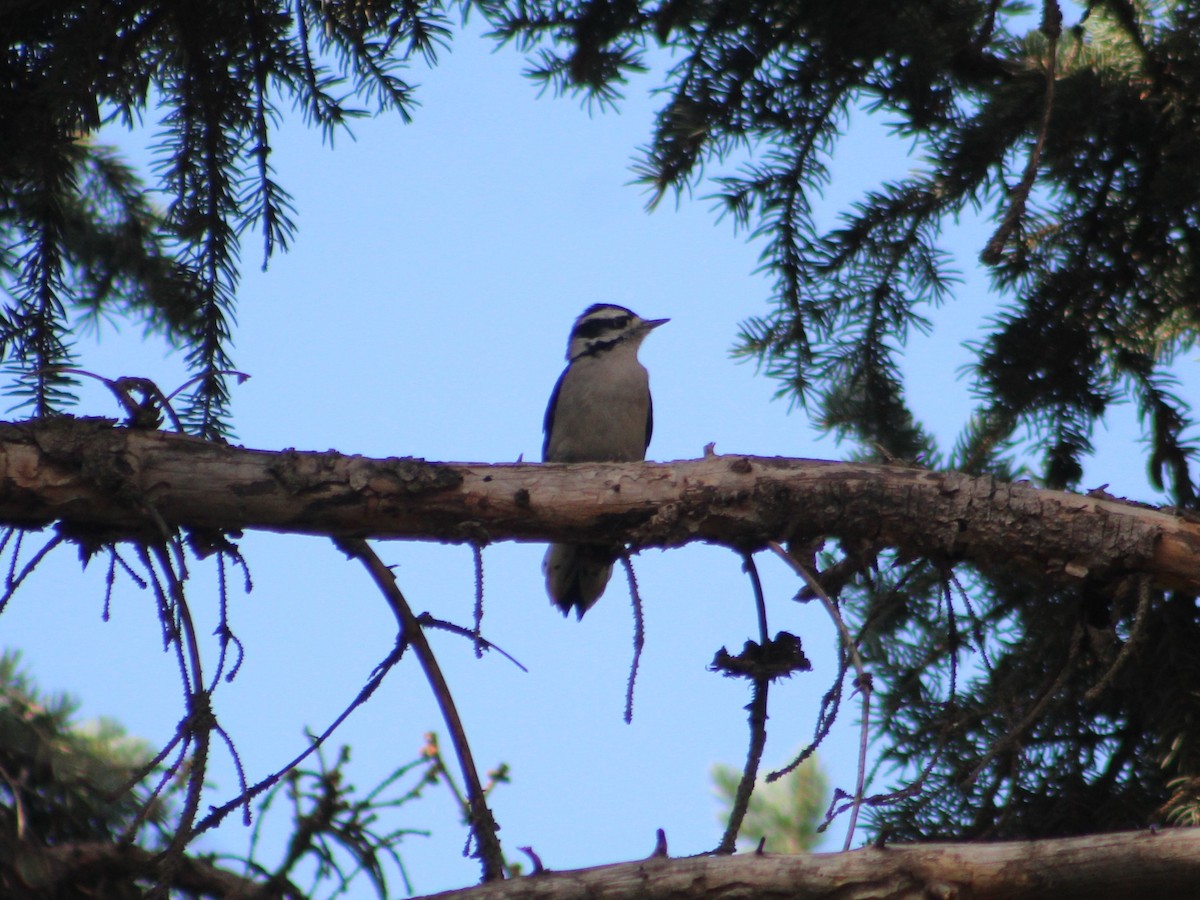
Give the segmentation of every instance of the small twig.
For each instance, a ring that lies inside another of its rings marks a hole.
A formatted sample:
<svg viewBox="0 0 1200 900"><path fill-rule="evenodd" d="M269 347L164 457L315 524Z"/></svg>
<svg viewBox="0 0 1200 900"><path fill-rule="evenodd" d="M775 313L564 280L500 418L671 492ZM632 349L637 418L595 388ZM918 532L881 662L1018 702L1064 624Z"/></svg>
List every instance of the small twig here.
<svg viewBox="0 0 1200 900"><path fill-rule="evenodd" d="M12 564L7 581L6 589L0 599L0 612L3 612L11 598L22 583L36 568L47 555L65 539L60 534L53 537L35 553L25 565L19 574L14 574L21 541L20 536L14 548Z"/></svg>
<svg viewBox="0 0 1200 900"><path fill-rule="evenodd" d="M117 551L115 545L108 545L107 549L110 557L110 563L106 578L106 589L102 619L105 623L110 620L112 592L115 585L116 568L119 564L121 568L140 589L145 590L148 586L148 582L139 575L135 571L120 555Z"/></svg>
<svg viewBox="0 0 1200 900"><path fill-rule="evenodd" d="M972 784L990 763L1003 753L1007 752L1041 716L1050 703L1056 699L1072 670L1083 638L1082 626L1077 624L1070 639L1070 649L1061 669L1050 684L1045 687L1041 695L1023 718L994 744L965 779L964 784Z"/></svg>
<svg viewBox="0 0 1200 900"><path fill-rule="evenodd" d="M829 690L823 695L819 708L812 740L786 765L766 775L767 783L773 782L791 773L816 752L831 732L840 710L844 681L849 668L848 656L842 642L837 643L837 671ZM824 826L817 830L823 831Z"/></svg>
<svg viewBox="0 0 1200 900"><path fill-rule="evenodd" d="M958 590L959 595L962 599L970 621L972 637L983 661L985 669L989 674L993 672L993 667L987 647L982 621L976 612L971 598L955 572L951 570L949 574L949 578L954 587Z"/></svg>
<svg viewBox="0 0 1200 900"><path fill-rule="evenodd" d="M306 758L319 750L323 744L352 712L367 701L382 682L385 676L401 659L406 645L400 640L386 658L376 666L366 684L355 698L316 739L310 736L310 746L281 768L220 806L215 808L195 827L195 835L217 826L234 809L247 803L255 797L274 786L284 775L299 766Z"/></svg>
<svg viewBox="0 0 1200 900"><path fill-rule="evenodd" d="M751 553L743 553L743 560L744 570L750 577L752 584L759 630L760 643L765 646L769 641L769 636L765 598L760 577Z"/></svg>
<svg viewBox="0 0 1200 900"><path fill-rule="evenodd" d="M214 731L223 741L233 761L241 790L244 795L248 789L245 770L239 753L231 737L225 729L214 721ZM243 825L249 827L252 819L249 803L243 804Z"/></svg>
<svg viewBox="0 0 1200 900"><path fill-rule="evenodd" d="M160 623L163 631L163 646L164 652L174 647L176 661L185 692L191 689L188 672L181 647L182 643L178 638L178 626L165 590L144 545L139 543L135 547L139 562L143 565L147 576L147 582L154 596Z"/></svg>
<svg viewBox="0 0 1200 900"><path fill-rule="evenodd" d="M850 850L865 792L865 782L867 767L867 752L869 744L870 706L872 692L869 687L862 687L863 702L860 729L860 740L854 801L843 847L845 851Z"/></svg>
<svg viewBox="0 0 1200 900"><path fill-rule="evenodd" d="M162 763L180 741L185 738L187 720L186 716L177 726L174 736L153 758L143 764L137 769L117 788L104 795L109 802L114 802L132 790L156 768ZM154 799L166 785L165 781L169 779L172 767L168 767L168 774L164 777L164 783L151 793L150 800ZM135 835L127 830L122 836L121 841L132 840ZM145 813L138 813L144 818Z"/></svg>
<svg viewBox="0 0 1200 900"><path fill-rule="evenodd" d="M167 789L184 764L192 739L189 721L189 715L180 722L172 739L154 759L128 780L123 787L109 795L113 800L132 790L159 763L165 760L172 750L178 745L179 749L175 759L165 766L156 784L146 797L140 808L122 832L118 842L125 845L131 845L136 838L137 833L150 815L155 802Z"/></svg>
<svg viewBox="0 0 1200 900"><path fill-rule="evenodd" d="M145 378L126 376L113 379L85 370L71 367L51 366L43 370L85 376L99 381L108 388L128 416L125 424L132 427L157 428L161 423L162 417L155 408L156 402L166 412L177 432L183 433L184 429L178 416L171 405L170 400L152 380ZM134 400L134 392L142 394L140 400Z"/></svg>
<svg viewBox="0 0 1200 900"><path fill-rule="evenodd" d="M819 710L812 741L786 765L769 773L765 778L768 783L773 782L789 774L814 754L830 733L840 708L842 687L847 669L846 656L839 643L838 670L833 684L823 697Z"/></svg>
<svg viewBox="0 0 1200 900"><path fill-rule="evenodd" d="M202 687L204 681L198 640L183 586L182 577L172 563L169 543L158 543L151 546L166 577L173 611L179 624L181 652L186 649L185 669L190 673L190 678L185 679L185 703L188 710L189 742L193 743L184 806L178 821L176 833L165 853L168 870L177 866L187 844L191 840L205 781L212 733L217 723L211 704L211 692ZM163 886L164 882L160 881L155 890Z"/></svg>
<svg viewBox="0 0 1200 900"><path fill-rule="evenodd" d="M191 753L184 803L173 838L161 855L162 862L157 882L148 896L164 896L172 873L180 864L184 848L194 835L194 824L204 786L211 730L216 724L207 692L198 688L202 680L198 644L181 582L175 570L167 545L169 534L159 518L159 524L164 530L164 542L151 545L138 543L136 550L154 591L167 649L173 647L181 679L186 715L180 723L173 739L155 759L163 760L175 745L179 746L177 758L166 767L158 784L123 834L122 842L131 842L151 810L152 802L180 770ZM162 567L166 588L155 567L155 558Z"/></svg>
<svg viewBox="0 0 1200 900"><path fill-rule="evenodd" d="M1056 0L1044 0L1041 29L1047 38L1048 44L1042 116L1036 141L1030 153L1022 179L1013 192L1011 202L1001 223L982 251L980 259L987 265L995 265L1002 259L1004 247L1012 236L1024 214L1029 196L1037 175L1037 171L1046 140L1053 106L1056 74L1057 44L1061 34L1062 14Z"/></svg>
<svg viewBox="0 0 1200 900"><path fill-rule="evenodd" d="M538 855L531 846L521 846L516 849L529 858L533 866L530 876L535 876L543 874L547 871Z"/></svg>
<svg viewBox="0 0 1200 900"><path fill-rule="evenodd" d="M802 578L816 597L822 602L838 629L856 672L862 677L866 675L865 669L855 641L844 621L836 604L827 594L812 574L786 551L781 545L774 541L770 541L767 546Z"/></svg>
<svg viewBox="0 0 1200 900"><path fill-rule="evenodd" d="M7 785L11 800L15 820L13 832L17 842L23 842L27 840L27 827L28 817L22 784L17 780L13 778L4 766L0 764L0 779Z"/></svg>
<svg viewBox="0 0 1200 900"><path fill-rule="evenodd" d="M766 740L766 729L769 688L770 680L764 677L755 677L753 682L751 703L747 707L750 732L750 741L743 773L738 785L725 831L720 843L714 852L720 854L731 854L735 852L737 838L750 802Z"/></svg>
<svg viewBox="0 0 1200 900"><path fill-rule="evenodd" d="M624 720L627 724L631 724L633 713L633 702L636 678L644 645L644 617L643 606L635 574L629 554L624 552L621 558L628 579L634 619L633 656L627 686L625 703Z"/></svg>
<svg viewBox="0 0 1200 900"><path fill-rule="evenodd" d="M767 737L766 730L770 676L757 674L753 677L752 699L748 707L749 715L750 740L744 769L734 796L725 832L715 852L729 854L735 852L737 838L750 803ZM769 635L764 594L760 577L752 555L748 552L743 554L744 569L750 578L753 591L761 645L765 648L769 642Z"/></svg>
<svg viewBox="0 0 1200 900"><path fill-rule="evenodd" d="M1112 663L1104 674L1084 695L1084 702L1088 704L1095 703L1112 682L1141 642L1149 616L1149 612L1153 594L1149 577L1144 576L1139 579L1138 588L1138 603L1129 635Z"/></svg>
<svg viewBox="0 0 1200 900"><path fill-rule="evenodd" d="M667 837L664 829L658 827L656 834L655 846L651 854L651 858L669 858Z"/></svg>
<svg viewBox="0 0 1200 900"><path fill-rule="evenodd" d="M484 650L494 650L517 667L523 672L528 672L527 668L512 655L473 629L469 629L451 622L435 618L429 612L424 612L417 616L417 620L423 628L432 628L469 638Z"/></svg>
<svg viewBox="0 0 1200 900"><path fill-rule="evenodd" d="M973 49L976 53L981 52L988 43L994 33L996 17L1001 0L989 0L987 12L983 26L978 34L972 43Z"/></svg>
<svg viewBox="0 0 1200 900"><path fill-rule="evenodd" d="M942 579L942 590L947 612L948 643L950 652L950 679L949 692L946 704L947 708L953 708L957 695L958 663L959 645L960 641L956 615L953 605L953 599L951 585L947 579Z"/></svg>
<svg viewBox="0 0 1200 900"><path fill-rule="evenodd" d="M850 850L859 812L863 802L867 767L866 760L869 741L870 709L870 699L872 691L872 680L866 670L854 639L845 623L835 602L829 597L815 577L777 542L771 541L767 546L804 580L814 595L819 599L834 622L841 636L845 650L856 672L855 686L862 695L863 703L858 764L855 791L851 808L851 814L843 849Z"/></svg>
<svg viewBox="0 0 1200 900"><path fill-rule="evenodd" d="M182 384L166 396L168 401L173 399L193 384L208 377L218 375L232 375L236 377L239 384L243 383L251 377L249 374L236 370L230 369L219 369L215 370L209 370L196 375Z"/></svg>
<svg viewBox="0 0 1200 900"><path fill-rule="evenodd" d="M425 735L426 745L422 748L421 755L433 761L432 771L445 785L453 799L455 806L464 816L464 821L468 822L469 803L454 778L453 773L446 767L436 732L427 732Z"/></svg>
<svg viewBox="0 0 1200 900"><path fill-rule="evenodd" d="M215 631L219 642L219 656L208 688L211 694L223 676L228 684L233 681L244 659L244 647L230 627L228 613L229 599L224 550L217 553L219 613L218 625ZM225 673L230 643L235 647L236 659L229 671Z"/></svg>
<svg viewBox="0 0 1200 900"><path fill-rule="evenodd" d="M447 684L420 625L396 583L393 573L379 558L364 539L346 539L338 542L338 546L350 556L362 562L387 600L399 623L403 639L413 648L433 692L452 740L467 790L470 825L477 842L485 882L503 879L505 871L504 859L497 833L498 827L486 800L462 722Z"/></svg>
<svg viewBox="0 0 1200 900"><path fill-rule="evenodd" d="M484 574L482 554L482 547L478 544L472 544L475 575L475 599L473 617L473 627L474 649L476 658L481 660L484 649L484 643L480 635L484 610L483 606L484 590Z"/></svg>
<svg viewBox="0 0 1200 900"><path fill-rule="evenodd" d="M16 576L16 568L18 561L25 534L25 529L9 529L9 533L15 531L16 537L13 548L7 575L5 582L7 590L7 596L11 596L14 586L14 579Z"/></svg>

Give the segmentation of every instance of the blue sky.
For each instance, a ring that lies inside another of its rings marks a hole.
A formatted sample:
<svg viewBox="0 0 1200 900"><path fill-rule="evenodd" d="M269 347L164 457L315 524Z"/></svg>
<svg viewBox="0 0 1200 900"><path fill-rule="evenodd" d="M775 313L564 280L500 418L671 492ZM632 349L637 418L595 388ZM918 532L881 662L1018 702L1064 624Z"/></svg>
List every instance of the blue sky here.
<svg viewBox="0 0 1200 900"><path fill-rule="evenodd" d="M272 158L278 179L293 194L300 231L291 250L259 272L259 240L247 237L233 358L253 378L233 392L237 440L247 446L494 462L539 458L544 405L561 367L571 321L588 304L609 300L670 321L644 344L657 413L650 459L695 458L710 441L723 453L835 458L845 450L815 434L802 412L772 398L776 385L729 356L739 321L765 311L770 284L755 272L758 252L697 197L647 213L628 164L651 130L653 79L631 85L620 112L589 116L576 101L537 95L517 54L469 36L457 41L435 70L419 73L421 107L408 127L395 115L359 123L331 150L292 113L285 116ZM433 638L483 768L507 761L514 779L493 797L506 850L530 844L549 867L563 869L645 856L664 827L673 854L711 849L722 834L708 774L713 763L742 764L748 690L706 670L718 647L736 648L756 633L752 599L737 556L713 546L646 552L635 559L646 608L647 641L632 726L621 720L632 633L629 603L617 581L582 623L564 620L548 606L540 575L541 545L501 544L486 549L486 635L529 667L524 674L495 654L476 661L468 643L440 634ZM252 533L241 543L255 579L252 593L233 597L230 623L248 651L238 679L217 691L215 706L254 781L274 770L303 746L303 728L322 729L350 700L393 643L393 618L364 575L325 540ZM19 648L43 688L76 694L85 716L111 716L156 745L169 739L182 712L175 664L163 651L151 597L125 580L114 595L111 623L102 623L103 565L81 570L71 550L59 550L17 595L0 621L4 646ZM906 347L905 368L914 405L948 446L970 405L963 341L975 336L996 304L973 266L987 223L964 223L951 239L965 277L953 303L934 313L935 331ZM789 601L798 585L777 561L760 557L773 629L800 634L816 669L775 691L764 768L780 766L811 736L818 702L832 678L834 632L817 607ZM445 731L413 660L407 659L333 740L353 745L352 777L362 790L417 754L426 730ZM415 609L467 624L475 592L469 548L390 541L376 545ZM461 856L464 834L446 796L437 794L404 810L404 825L434 832L401 848L418 893L469 885L479 868ZM862 120L840 150L822 207L826 222L866 187L915 165L878 124ZM186 378L181 357L132 329L106 328L79 343L80 366L107 376L142 375L169 390ZM1150 500L1129 409L1116 411L1088 477L1116 493ZM847 709L821 756L837 787L853 787L856 715ZM196 564L192 609L215 623L212 567ZM208 850L241 852L250 834L233 820L203 843ZM235 794L232 771L218 748L209 803ZM80 414L116 415L105 392L86 384ZM116 138L143 162L146 133ZM284 832L268 828L266 863ZM836 824L827 848L840 847L845 824Z"/></svg>

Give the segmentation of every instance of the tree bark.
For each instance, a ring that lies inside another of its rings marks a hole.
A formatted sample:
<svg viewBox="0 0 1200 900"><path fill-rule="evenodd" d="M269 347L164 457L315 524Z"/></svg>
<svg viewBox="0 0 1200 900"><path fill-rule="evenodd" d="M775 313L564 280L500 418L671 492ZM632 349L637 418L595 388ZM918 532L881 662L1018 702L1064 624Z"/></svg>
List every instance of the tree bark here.
<svg viewBox="0 0 1200 900"><path fill-rule="evenodd" d="M569 872L549 872L431 896L427 900L684 900L711 898L757 900L835 900L927 900L932 897L965 900L1099 900L1136 897L1163 899L1196 897L1200 887L1200 829L1171 829L1163 831L1098 835L1088 837L1004 843L903 845L831 854L710 856L679 859L656 858Z"/></svg>
<svg viewBox="0 0 1200 900"><path fill-rule="evenodd" d="M57 522L67 536L89 546L113 540L160 540L163 526L228 531L255 529L345 537L400 538L460 542L582 540L668 548L699 540L753 551L769 540L809 543L831 536L874 551L889 547L952 564L961 561L1062 581L1143 573L1164 586L1200 592L1200 524L1179 512L1122 501L1098 491L1084 495L907 466L720 455L670 463L550 464L433 463L413 458L374 459L332 452L262 451L209 442L174 433L119 427L109 420L62 418L28 423L0 423L0 524L29 528Z"/></svg>
<svg viewBox="0 0 1200 900"><path fill-rule="evenodd" d="M68 897L103 896L106 886L131 884L138 878L150 880L161 878L164 886L208 897L272 900L285 896L288 889L296 890L288 883L272 886L224 869L202 856L177 855L165 861L161 854L136 845L96 841L41 847L19 843L5 845L4 859L0 866L0 884L22 897Z"/></svg>

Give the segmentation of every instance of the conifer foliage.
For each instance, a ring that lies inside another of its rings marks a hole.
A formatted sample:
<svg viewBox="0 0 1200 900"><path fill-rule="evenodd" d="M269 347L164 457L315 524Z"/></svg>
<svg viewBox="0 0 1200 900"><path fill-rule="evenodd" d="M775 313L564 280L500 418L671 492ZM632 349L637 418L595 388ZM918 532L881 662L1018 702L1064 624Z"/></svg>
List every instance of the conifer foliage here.
<svg viewBox="0 0 1200 900"><path fill-rule="evenodd" d="M656 129L637 167L653 199L713 183L720 209L763 239L763 267L775 280L774 310L746 322L741 349L761 359L784 392L813 407L823 425L904 458L938 459L936 447L906 403L896 360L909 334L936 326L935 312L953 315L954 276L944 244L958 217L981 208L998 222L992 240L978 250L1006 304L978 352L979 413L946 461L966 470L1012 473L1001 451L1014 436L1031 438L1042 451L1042 475L1056 487L1076 482L1096 422L1117 398L1134 397L1153 437L1153 474L1183 504L1195 493L1187 470L1186 407L1172 392L1164 367L1193 343L1195 331L1197 152L1196 11L1184 3L1094 2L1065 27L1059 3L1032 10L1024 3L929 0L894 5L874 0L723 3L675 2L485 3L499 34L536 55L532 76L560 91L581 91L603 102L618 102L621 83L645 68L649 48L661 45L673 52ZM878 115L914 146L915 173L870 191L833 230L819 231L811 208L850 116L864 111ZM725 158L748 146L754 161L726 167Z"/></svg>
<svg viewBox="0 0 1200 900"><path fill-rule="evenodd" d="M15 390L36 416L61 411L70 398L71 331L79 313L128 315L186 347L198 381L183 420L195 433L216 438L228 432L226 376L243 237L257 230L264 263L295 231L287 194L270 169L271 133L283 105L292 104L329 136L369 109L412 115L411 65L432 63L452 32L450 12L478 11L503 41L530 55L532 78L556 90L619 106L624 82L668 58L656 125L635 166L652 199L699 190L760 243L772 287L767 312L747 319L738 345L827 429L857 442L864 454L1078 488L1095 429L1115 402L1132 401L1141 415L1151 479L1177 507L1197 506L1191 409L1176 392L1170 365L1195 346L1200 311L1200 14L1192 3L1138 0L1027 4L1002 0L487 0L466 4L392 0L10 0L0 5L0 351L15 373ZM828 587L853 612L883 707L884 758L902 765L904 790L874 808L878 829L898 837L1062 835L1200 818L1200 614L1194 597L1154 591L1136 578L1088 580L1073 590L973 572L952 560L900 560L868 545L840 548ZM980 213L993 221L992 235L978 250L1000 309L978 344L970 374L979 405L950 446L942 446L906 398L901 362L906 340L962 305L945 241L960 217ZM831 230L818 227L812 205L851 118L879 114L915 149L913 173L870 190ZM93 140L103 122L136 120L160 116L157 182L166 199L159 209L126 164Z"/></svg>
<svg viewBox="0 0 1200 900"><path fill-rule="evenodd" d="M284 103L293 104L329 136L371 107L410 116L413 89L401 74L413 55L431 62L448 32L441 3L385 2L244 2L164 3L157 0L14 0L0 7L4 59L0 61L0 279L8 299L0 313L0 352L19 372L18 394L35 416L59 412L70 399L72 379L58 368L70 363L73 313L128 313L184 345L198 382L182 418L194 432L216 438L227 432L229 348L239 270L239 240L252 228L261 232L263 264L289 241L294 229L288 195L272 176L271 133ZM156 174L166 207L153 205L131 169L91 137L104 122L139 122L149 114L159 119Z"/></svg>
<svg viewBox="0 0 1200 900"><path fill-rule="evenodd" d="M1200 19L1193 4L1103 0L1076 6L979 0L720 2L669 0L665 2L484 2L497 33L534 55L533 77L560 91L618 104L622 83L646 68L653 47L671 51L656 127L636 166L653 199L700 190L759 240L774 289L769 313L747 319L738 347L780 381L780 392L807 407L821 426L857 442L865 454L1078 488L1095 429L1114 402L1133 401L1142 419L1151 479L1179 507L1196 505L1190 405L1175 393L1170 365L1195 344L1200 315L1200 230ZM979 577L949 560L900 563L869 548L841 548L858 576L836 586L857 614L884 706L884 761L900 763L917 788L878 802L876 826L900 837L1040 836L1195 820L1200 779L1200 620L1193 597L1154 593L1134 581L1087 583L1079 590L1056 591L1021 581ZM900 363L910 334L931 330L972 298L958 295L946 243L960 216L990 216L993 236L978 249L1000 309L979 341L969 376L979 404L952 447L941 447L906 398ZM819 229L812 207L852 116L882 116L914 149L915 171L871 190L830 230Z"/></svg>

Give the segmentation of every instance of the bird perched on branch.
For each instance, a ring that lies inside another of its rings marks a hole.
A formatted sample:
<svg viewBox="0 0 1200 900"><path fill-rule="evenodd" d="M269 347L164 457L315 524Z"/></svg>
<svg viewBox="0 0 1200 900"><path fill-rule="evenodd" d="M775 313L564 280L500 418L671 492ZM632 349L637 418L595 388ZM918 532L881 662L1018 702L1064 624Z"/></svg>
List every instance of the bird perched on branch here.
<svg viewBox="0 0 1200 900"><path fill-rule="evenodd" d="M554 389L544 418L543 462L643 461L652 433L652 407L647 370L638 362L637 351L646 335L669 319L644 320L626 308L611 304L594 304L576 318L568 343L567 364ZM611 576L614 561L612 545L551 544L542 563L550 600L566 615L574 608L579 618L600 598Z"/></svg>

